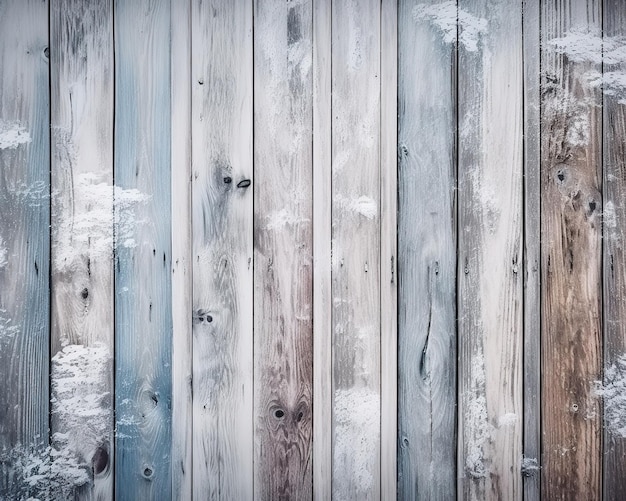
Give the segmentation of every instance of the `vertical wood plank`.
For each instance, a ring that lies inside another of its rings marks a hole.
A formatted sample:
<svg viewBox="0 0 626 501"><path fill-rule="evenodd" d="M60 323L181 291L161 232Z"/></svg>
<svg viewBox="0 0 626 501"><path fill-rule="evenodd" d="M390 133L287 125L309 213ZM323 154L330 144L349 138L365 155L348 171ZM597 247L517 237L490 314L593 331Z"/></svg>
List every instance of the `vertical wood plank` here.
<svg viewBox="0 0 626 501"><path fill-rule="evenodd" d="M604 399L603 500L619 500L626 491L626 430L623 425L625 417L624 390L626 383L626 313L626 255L624 251L626 235L626 89L623 84L626 73L626 56L619 54L619 50L626 52L626 13L623 2L616 0L603 0L603 24L604 42L603 79L604 86L603 109L603 175L604 181L603 228L604 256L603 260L604 306L604 371L602 395Z"/></svg>
<svg viewBox="0 0 626 501"><path fill-rule="evenodd" d="M116 260L115 264L116 382L116 453L115 490L117 499L152 499L171 492L170 452L171 448L171 350L172 344L171 259L170 150L170 6L168 0L144 0L129 2L119 0L114 5L115 55L115 178Z"/></svg>
<svg viewBox="0 0 626 501"><path fill-rule="evenodd" d="M196 499L251 499L253 494L253 289L252 249L253 207L252 185L253 167L253 116L252 1L194 1L192 5L192 166L193 256L193 494Z"/></svg>
<svg viewBox="0 0 626 501"><path fill-rule="evenodd" d="M112 2L106 1L53 0L50 7L51 97L52 164L51 169L52 194L52 234L51 391L51 436L57 462L73 461L79 475L56 496L75 499L107 499L113 496L113 448L114 438L113 405L114 302L113 277L113 42Z"/></svg>
<svg viewBox="0 0 626 501"><path fill-rule="evenodd" d="M332 227L333 417L333 499L380 499L380 382L380 325L380 193L380 25L381 3L376 0L341 0L333 3L332 23Z"/></svg>
<svg viewBox="0 0 626 501"><path fill-rule="evenodd" d="M398 228L399 303L398 330L398 413L398 441L399 497L403 499L454 499L456 491L456 254L456 83L454 39L456 35L456 2L422 2L415 0L400 0L399 5L398 119L399 199ZM447 15L454 27L452 39L436 22Z"/></svg>
<svg viewBox="0 0 626 501"><path fill-rule="evenodd" d="M332 310L331 257L332 161L331 56L332 0L313 0L313 7L313 231L313 255L314 259L313 282L313 335L314 339L313 374L313 496L316 501L326 501L332 498Z"/></svg>
<svg viewBox="0 0 626 501"><path fill-rule="evenodd" d="M542 42L541 191L542 343L542 455L542 497L546 499L599 499L601 491L601 425L598 402L592 393L592 382L599 379L601 363L601 166L601 94L588 84L586 72L601 69L601 4L593 0L572 0L556 3L543 3L541 28Z"/></svg>
<svg viewBox="0 0 626 501"><path fill-rule="evenodd" d="M191 173L191 6L190 0L176 0L171 2L170 34L171 38L171 145L172 260L172 324L173 328L172 351L172 447L171 458L172 480L172 499L183 500L192 500L192 425L192 306Z"/></svg>
<svg viewBox="0 0 626 501"><path fill-rule="evenodd" d="M522 235L523 213L522 197L523 121L522 111L523 83L521 4L513 0L495 3L483 0L458 0L459 95L459 256L458 260L459 372L459 495L468 499L522 499L522 489L520 472L522 451L522 303Z"/></svg>
<svg viewBox="0 0 626 501"><path fill-rule="evenodd" d="M397 143L398 121L397 107L398 35L398 9L397 0L381 0L381 34L380 79L381 83L380 128L380 254L381 370L381 499L395 499L397 494L397 427L398 421L397 388L398 384L397 361L397 282L396 278L397 252L397 195L398 191L397 178Z"/></svg>
<svg viewBox="0 0 626 501"><path fill-rule="evenodd" d="M540 497L541 425L540 397L541 317L540 270L540 6L538 0L523 0L523 16L524 104L524 314L524 374L523 378L524 398L523 437L524 437L521 475L523 480L524 497L525 501L538 501Z"/></svg>
<svg viewBox="0 0 626 501"><path fill-rule="evenodd" d="M0 31L3 41L0 45L0 347L0 375L2 382L0 398L0 496L4 499L23 499L48 495L48 481L44 468L48 466L49 382L49 194L49 75L47 55L48 33L48 2L26 0L21 2L2 0L0 4Z"/></svg>
<svg viewBox="0 0 626 501"><path fill-rule="evenodd" d="M312 269L312 111L313 97L312 54L312 1L256 0L255 5L254 104L255 216L254 245L255 277L254 317L255 325L255 497L259 499L306 499L312 496L312 349Z"/></svg>

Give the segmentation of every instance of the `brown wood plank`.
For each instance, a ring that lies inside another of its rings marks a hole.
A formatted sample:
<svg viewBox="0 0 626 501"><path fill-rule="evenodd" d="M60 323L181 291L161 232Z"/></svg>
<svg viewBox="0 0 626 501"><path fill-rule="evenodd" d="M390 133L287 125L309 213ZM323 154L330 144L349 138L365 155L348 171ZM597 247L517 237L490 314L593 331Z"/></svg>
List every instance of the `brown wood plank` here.
<svg viewBox="0 0 626 501"><path fill-rule="evenodd" d="M601 232L602 197L601 188L601 146L601 92L588 83L588 72L601 70L601 45L599 35L601 27L601 4L595 0L567 0L559 2L547 2L542 5L541 20L542 52L541 183L542 379L542 498L547 499L599 499L601 491L601 426L600 407L593 393L592 382L600 378L601 358L601 259L602 255Z"/></svg>

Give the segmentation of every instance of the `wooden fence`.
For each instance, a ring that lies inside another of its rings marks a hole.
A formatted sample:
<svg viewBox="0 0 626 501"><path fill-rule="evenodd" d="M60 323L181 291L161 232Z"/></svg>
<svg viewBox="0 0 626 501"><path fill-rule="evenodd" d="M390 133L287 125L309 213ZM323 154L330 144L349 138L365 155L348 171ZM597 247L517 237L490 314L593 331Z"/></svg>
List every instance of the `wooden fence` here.
<svg viewBox="0 0 626 501"><path fill-rule="evenodd" d="M235 499L527 499L623 499L626 487L626 4L617 0L0 0L0 499Z"/></svg>

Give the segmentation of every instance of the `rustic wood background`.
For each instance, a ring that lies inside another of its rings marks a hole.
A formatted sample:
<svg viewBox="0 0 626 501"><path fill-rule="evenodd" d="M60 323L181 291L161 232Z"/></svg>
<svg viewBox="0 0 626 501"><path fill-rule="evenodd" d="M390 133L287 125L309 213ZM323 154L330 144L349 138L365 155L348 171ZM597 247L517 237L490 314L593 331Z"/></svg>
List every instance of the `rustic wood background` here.
<svg viewBox="0 0 626 501"><path fill-rule="evenodd" d="M626 4L621 0L67 0L0 0L0 500L281 499L350 500L405 499L623 499L626 493Z"/></svg>

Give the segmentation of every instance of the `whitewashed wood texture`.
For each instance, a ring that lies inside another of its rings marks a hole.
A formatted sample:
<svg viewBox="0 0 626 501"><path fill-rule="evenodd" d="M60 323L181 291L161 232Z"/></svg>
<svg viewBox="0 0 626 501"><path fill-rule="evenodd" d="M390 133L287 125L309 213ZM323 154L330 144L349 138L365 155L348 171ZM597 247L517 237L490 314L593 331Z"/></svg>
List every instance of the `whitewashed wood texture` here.
<svg viewBox="0 0 626 501"><path fill-rule="evenodd" d="M522 418L522 357L523 335L522 325L523 263L522 228L523 116L522 13L520 3L512 0L495 3L482 0L460 0L458 6L458 73L458 166L459 200L458 244L459 428L459 495L466 499L521 499Z"/></svg>
<svg viewBox="0 0 626 501"><path fill-rule="evenodd" d="M252 1L224 2L193 1L192 6L192 150L193 212L193 496L199 499L251 499L253 488L253 346L252 262L253 192L252 122L253 118Z"/></svg>
<svg viewBox="0 0 626 501"><path fill-rule="evenodd" d="M172 344L171 283L171 219L170 52L170 2L165 0L144 0L129 2L118 0L114 5L115 61L115 143L114 162L116 238L115 275L116 377L115 381L116 441L115 493L117 499L156 499L171 491L171 354Z"/></svg>
<svg viewBox="0 0 626 501"><path fill-rule="evenodd" d="M31 473L37 476L49 462L48 451L49 399L49 168L49 113L48 26L48 2L26 0L22 2L3 0L0 4L0 129L0 376L2 383L0 395L0 497L18 499L46 495L49 486L45 483L32 478ZM35 466L34 470L24 470L23 464Z"/></svg>

